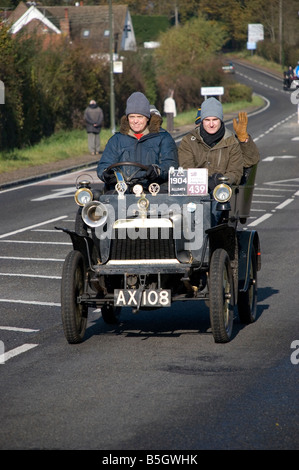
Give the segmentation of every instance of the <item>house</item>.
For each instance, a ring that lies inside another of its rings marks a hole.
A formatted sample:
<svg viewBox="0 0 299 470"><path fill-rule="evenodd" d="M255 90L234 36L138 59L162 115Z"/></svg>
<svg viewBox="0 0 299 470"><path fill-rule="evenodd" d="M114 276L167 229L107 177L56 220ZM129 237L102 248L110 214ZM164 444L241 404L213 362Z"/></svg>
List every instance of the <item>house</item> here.
<svg viewBox="0 0 299 470"><path fill-rule="evenodd" d="M11 25L10 32L15 35L22 31L24 33L29 35L34 33L39 36L42 36L45 42L48 42L50 36L52 41L61 38L67 39L71 42L80 42L86 44L90 49L93 54L101 53L101 54L110 52L110 30L109 5L103 5L85 6L82 2L72 6L63 7L59 6L43 6L35 4L26 4L22 1L6 20L7 24ZM137 47L131 16L127 5L112 5L113 52L117 55L122 51L135 51Z"/></svg>

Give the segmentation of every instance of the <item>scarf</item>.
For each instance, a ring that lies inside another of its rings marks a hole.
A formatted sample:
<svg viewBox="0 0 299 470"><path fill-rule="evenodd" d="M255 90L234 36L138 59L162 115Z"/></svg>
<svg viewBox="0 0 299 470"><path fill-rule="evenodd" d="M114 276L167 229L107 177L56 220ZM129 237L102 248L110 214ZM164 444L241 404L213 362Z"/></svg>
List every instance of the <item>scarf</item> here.
<svg viewBox="0 0 299 470"><path fill-rule="evenodd" d="M203 140L209 147L213 147L214 146L223 138L225 131L224 123L222 122L221 121L221 125L218 131L214 134L210 134L204 129L202 125L200 125L199 131L201 136Z"/></svg>

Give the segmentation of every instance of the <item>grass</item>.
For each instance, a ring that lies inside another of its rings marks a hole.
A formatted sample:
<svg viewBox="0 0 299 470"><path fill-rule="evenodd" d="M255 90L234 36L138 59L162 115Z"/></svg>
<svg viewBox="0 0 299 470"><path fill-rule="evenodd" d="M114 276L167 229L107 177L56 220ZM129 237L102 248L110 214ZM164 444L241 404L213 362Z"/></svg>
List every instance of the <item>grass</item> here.
<svg viewBox="0 0 299 470"><path fill-rule="evenodd" d="M79 157L88 153L87 140L87 135L85 130L75 130L66 132L59 132L33 146L20 149L15 149L8 151L0 152L0 174L3 173L33 166L37 166L48 163ZM228 113L261 105L263 100L254 95L251 103L245 102L240 102L223 105L224 113ZM197 108L180 114L175 118L174 123L175 127L180 127L189 124L193 124L197 113ZM100 136L101 142L101 150L103 150L107 142L112 135L110 129L102 129ZM166 117L163 122L165 128L166 126Z"/></svg>
<svg viewBox="0 0 299 470"><path fill-rule="evenodd" d="M0 152L0 173L17 170L26 167L42 165L43 164L78 157L88 153L87 138L86 130L74 130L72 131L62 131L55 134L48 138L43 139L36 145L20 149L15 149L8 151ZM110 129L103 129L101 133L101 148L103 149L111 135Z"/></svg>

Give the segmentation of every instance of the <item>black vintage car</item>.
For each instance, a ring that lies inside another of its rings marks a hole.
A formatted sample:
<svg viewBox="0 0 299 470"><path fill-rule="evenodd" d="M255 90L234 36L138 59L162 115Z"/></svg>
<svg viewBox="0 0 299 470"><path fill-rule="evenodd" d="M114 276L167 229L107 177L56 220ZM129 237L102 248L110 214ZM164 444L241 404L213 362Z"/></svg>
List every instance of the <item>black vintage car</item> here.
<svg viewBox="0 0 299 470"><path fill-rule="evenodd" d="M211 327L215 342L222 343L230 341L233 329L234 310L237 306L240 321L246 324L253 322L256 316L257 290L257 273L261 267L260 245L258 232L242 228L249 214L256 170L256 166L246 170L242 184L231 187L223 180L215 189L212 197L207 190L207 170L191 169L187 170L170 168L168 185L151 184L146 190L141 186L137 177L126 179L122 167L133 164L129 162L113 166L117 179L115 190L107 192L93 188L85 176L78 182L75 199L79 207L74 232L59 227L71 237L73 249L66 257L62 273L61 302L62 323L66 339L70 343L78 343L84 339L89 308L101 307L102 319L109 324L117 324L123 307L130 307L134 313L142 309L150 310L170 308L174 302L205 301L209 307ZM219 223L213 227L211 221L211 209L213 203L222 216ZM142 165L137 164L137 170L148 169Z"/></svg>

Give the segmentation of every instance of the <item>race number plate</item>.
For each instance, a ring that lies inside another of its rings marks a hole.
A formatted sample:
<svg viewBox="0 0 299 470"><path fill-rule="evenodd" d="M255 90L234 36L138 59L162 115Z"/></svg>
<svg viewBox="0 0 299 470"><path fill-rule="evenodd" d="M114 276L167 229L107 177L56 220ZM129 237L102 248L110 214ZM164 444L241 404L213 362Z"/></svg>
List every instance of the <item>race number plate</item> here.
<svg viewBox="0 0 299 470"><path fill-rule="evenodd" d="M208 194L208 170L204 168L190 168L185 170L181 168L175 169L169 172L169 194L179 196L202 196Z"/></svg>
<svg viewBox="0 0 299 470"><path fill-rule="evenodd" d="M142 291L130 289L131 290L122 290L114 289L114 305L121 307L135 307L139 305L140 296L141 296L141 300L140 307L169 307L171 304L171 291L163 289L157 290L147 289Z"/></svg>

